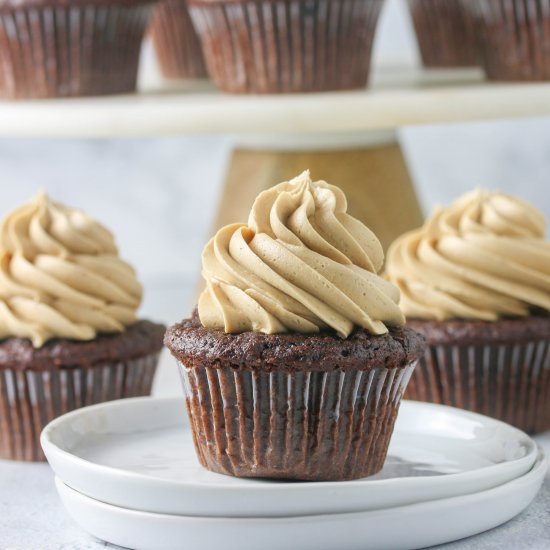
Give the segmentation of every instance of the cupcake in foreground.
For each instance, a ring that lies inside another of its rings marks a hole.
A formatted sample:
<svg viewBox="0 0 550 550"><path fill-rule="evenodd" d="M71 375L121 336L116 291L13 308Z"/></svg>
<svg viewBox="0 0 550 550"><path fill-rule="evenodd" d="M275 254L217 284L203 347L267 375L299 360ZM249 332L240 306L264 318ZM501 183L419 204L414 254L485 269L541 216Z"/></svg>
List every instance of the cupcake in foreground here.
<svg viewBox="0 0 550 550"><path fill-rule="evenodd" d="M465 2L463 6L471 12L476 21L479 37L481 60L487 76L490 80L505 81L550 81L550 48L547 29L550 25L550 3L542 0L477 0Z"/></svg>
<svg viewBox="0 0 550 550"><path fill-rule="evenodd" d="M141 44L148 23L154 0L75 0L68 2L61 0L10 0L0 3L0 97L11 99L27 99L128 93L135 91Z"/></svg>
<svg viewBox="0 0 550 550"><path fill-rule="evenodd" d="M408 0L408 5L412 18L417 38L423 64L427 68L462 67L475 66L478 62L478 50L474 18L464 4L466 0Z"/></svg>
<svg viewBox="0 0 550 550"><path fill-rule="evenodd" d="M386 267L388 278L401 289L401 307L408 317L408 326L424 335L428 342L428 348L413 377L407 391L408 398L441 403L471 410L504 420L530 433L550 430L550 243L545 240L545 219L540 211L517 198L498 192L476 191L464 196L448 207L436 210L422 228L408 233L396 240L389 248Z"/></svg>
<svg viewBox="0 0 550 550"><path fill-rule="evenodd" d="M367 85L372 47L376 27L383 0L286 0L282 2L275 0L188 0L191 15L202 44L209 73L215 84L223 91L237 93L275 93L308 92L363 88Z"/></svg>
<svg viewBox="0 0 550 550"><path fill-rule="evenodd" d="M397 288L377 275L384 258L379 241L369 229L346 213L348 203L340 189L324 182L312 182L307 171L292 181L280 184L258 195L247 223L224 226L205 247L202 258L206 286L193 317L169 328L164 341L180 364L197 455L202 465L213 471L237 476L309 480L341 480L359 478L376 473L383 466L402 395L424 344L422 337L404 326Z"/></svg>
<svg viewBox="0 0 550 550"><path fill-rule="evenodd" d="M162 344L164 326L135 318L143 290L132 268L119 258L113 236L107 229L82 212L52 201L46 195L39 195L35 200L18 208L5 218L0 228L0 458L22 460L43 460L39 439L42 428L55 417L79 407L109 400L149 394Z"/></svg>
<svg viewBox="0 0 550 550"><path fill-rule="evenodd" d="M202 47L192 22L186 0L164 0L157 7L151 22L150 29L157 56L163 75L168 78L193 79L207 78L207 72L202 51Z"/></svg>

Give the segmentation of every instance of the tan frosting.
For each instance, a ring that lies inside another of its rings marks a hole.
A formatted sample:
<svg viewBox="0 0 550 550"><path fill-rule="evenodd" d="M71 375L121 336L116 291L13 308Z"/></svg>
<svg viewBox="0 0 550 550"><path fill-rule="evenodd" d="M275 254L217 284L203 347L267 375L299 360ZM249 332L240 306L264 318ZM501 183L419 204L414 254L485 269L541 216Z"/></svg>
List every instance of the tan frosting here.
<svg viewBox="0 0 550 550"><path fill-rule="evenodd" d="M377 275L383 263L383 251L377 238L366 226L346 213L348 202L340 189L321 181L313 183L307 171L291 181L280 184L260 194L253 205L247 225L236 224L223 227L203 250L203 273L207 286L199 300L199 314L203 326L222 329L229 333L249 331L268 333L294 332L311 333L330 327L346 338L356 324L375 334L387 333L387 325L402 325L405 319L398 305L399 293L396 287Z"/></svg>
<svg viewBox="0 0 550 550"><path fill-rule="evenodd" d="M91 340L100 332L119 332L136 320L135 314L141 300L142 290L133 269L119 258L112 233L82 212L51 201L42 193L33 201L20 207L7 216L0 227L0 338L12 336L30 339L35 347L40 347L49 339L58 337L79 340Z"/></svg>
<svg viewBox="0 0 550 550"><path fill-rule="evenodd" d="M448 207L436 210L423 227L403 235L393 243L388 252L386 270L388 278L401 289L401 308L408 317L442 320L452 318L468 318L486 320L494 320L502 316L526 316L533 307L550 310L550 243L545 241L545 220L543 214L534 207L514 197L499 192L475 191L464 196Z"/></svg>

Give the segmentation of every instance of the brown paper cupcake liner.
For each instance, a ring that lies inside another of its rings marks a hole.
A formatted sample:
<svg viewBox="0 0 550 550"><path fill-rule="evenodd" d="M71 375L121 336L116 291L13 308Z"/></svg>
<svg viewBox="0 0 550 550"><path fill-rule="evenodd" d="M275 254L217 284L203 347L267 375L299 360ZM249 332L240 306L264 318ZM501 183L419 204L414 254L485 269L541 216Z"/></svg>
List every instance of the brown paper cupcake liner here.
<svg viewBox="0 0 550 550"><path fill-rule="evenodd" d="M488 78L494 80L511 81L550 80L550 4L545 0L479 0L466 3L477 19L481 50L481 59Z"/></svg>
<svg viewBox="0 0 550 550"><path fill-rule="evenodd" d="M406 392L406 398L454 406L476 412L502 420L530 433L539 433L550 429L550 341L535 341L525 343L485 345L431 345L420 360Z"/></svg>
<svg viewBox="0 0 550 550"><path fill-rule="evenodd" d="M6 5L0 9L0 96L13 99L95 95L126 93L135 91L141 43L149 18L152 5L145 0L141 1L109 4L99 1L87 3L79 2L54 2L50 4Z"/></svg>
<svg viewBox="0 0 550 550"><path fill-rule="evenodd" d="M169 78L186 78L191 79L207 77L207 71L203 56L201 44L192 22L185 0L169 0L161 3L155 10L150 28L155 48L161 69L164 75Z"/></svg>
<svg viewBox="0 0 550 550"><path fill-rule="evenodd" d="M423 65L429 68L460 67L475 66L478 62L478 49L475 31L475 20L464 4L466 0L408 0L409 7L413 22L422 59Z"/></svg>
<svg viewBox="0 0 550 550"><path fill-rule="evenodd" d="M46 370L22 370L0 369L0 459L35 461L45 460L39 441L41 431L52 419L77 408L120 398L149 395L157 365L159 354L155 353L144 357L110 364L103 364L86 368L65 368Z"/></svg>
<svg viewBox="0 0 550 550"><path fill-rule="evenodd" d="M415 365L400 368L320 372L269 372L245 369L237 370L225 368L186 368L180 364L196 451L202 465L211 471L242 477L256 477L307 480L342 480L360 478L377 473L384 463L402 395Z"/></svg>
<svg viewBox="0 0 550 550"><path fill-rule="evenodd" d="M209 72L216 85L225 91L236 93L266 93L309 92L360 88L367 85L372 45L382 0L189 0L190 12L201 40Z"/></svg>

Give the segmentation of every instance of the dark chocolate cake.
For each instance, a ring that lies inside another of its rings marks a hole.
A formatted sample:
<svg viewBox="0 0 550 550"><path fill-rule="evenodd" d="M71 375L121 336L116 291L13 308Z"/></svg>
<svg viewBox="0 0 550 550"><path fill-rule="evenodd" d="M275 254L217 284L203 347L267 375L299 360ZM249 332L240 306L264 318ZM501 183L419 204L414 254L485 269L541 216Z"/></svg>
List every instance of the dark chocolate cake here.
<svg viewBox="0 0 550 550"><path fill-rule="evenodd" d="M30 99L131 93L135 91L142 41L155 0L22 0L9 0L0 2L0 97L7 99Z"/></svg>
<svg viewBox="0 0 550 550"><path fill-rule="evenodd" d="M150 30L159 63L164 76L169 78L200 79L208 77L201 44L193 25L188 9L186 0L169 0L161 2L156 9L150 25Z"/></svg>
<svg viewBox="0 0 550 550"><path fill-rule="evenodd" d="M464 0L407 0L414 25L423 65L428 68L468 67L477 65L479 56L474 17L466 8Z"/></svg>
<svg viewBox="0 0 550 550"><path fill-rule="evenodd" d="M425 336L428 346L415 371L407 388L405 398L450 405L491 416L512 424L529 433L538 433L550 429L550 408L547 398L550 393L550 316L532 316L527 318L505 319L490 322L454 319L443 321L411 319L407 325Z"/></svg>
<svg viewBox="0 0 550 550"><path fill-rule="evenodd" d="M45 459L39 444L40 433L47 423L60 415L80 407L115 399L149 395L156 369L165 326L146 321L139 321L120 334L102 334L92 341L86 342L57 339L49 341L41 348L34 348L28 339L10 338L0 342L0 458L6 459L34 461Z"/></svg>
<svg viewBox="0 0 550 550"><path fill-rule="evenodd" d="M279 334L246 333L232 334L203 327L196 315L168 329L164 343L182 364L188 409L199 459L204 466L216 472L239 476L309 480L340 480L364 477L380 470L384 463L401 396L416 361L425 348L423 338L409 328L396 328L381 336L372 336L364 329L357 328L346 340L333 333L306 335L297 333Z"/></svg>
<svg viewBox="0 0 550 550"><path fill-rule="evenodd" d="M223 91L233 93L296 93L363 88L367 85L371 54L379 14L383 4L382 0L314 0L307 2L300 0L264 0L251 2L247 0L188 0L191 16L202 43L206 63L212 80Z"/></svg>
<svg viewBox="0 0 550 550"><path fill-rule="evenodd" d="M332 371L345 369L370 370L377 368L402 368L419 358L424 348L424 338L409 328L403 327L392 328L388 334L373 337L366 329L356 328L346 340L331 332L315 334L288 333L270 334L247 332L237 334L228 334L222 331L203 327L196 312L192 317L170 327L166 333L165 344L175 356L189 368L193 366L270 371L275 369L290 372L315 368L320 371Z"/></svg>
<svg viewBox="0 0 550 550"><path fill-rule="evenodd" d="M160 351L165 330L164 325L144 320L128 326L124 332L109 334L101 334L92 341L80 341L61 339L52 339L40 348L34 348L29 339L9 338L0 343L0 369L27 370L50 370L55 367L80 368L92 368L105 362L122 361Z"/></svg>
<svg viewBox="0 0 550 550"><path fill-rule="evenodd" d="M313 181L308 170L287 182L283 182L259 194L252 207L247 225L231 224L221 228L203 249L202 260L206 289L200 294L195 315L168 329L164 342L179 362L196 451L202 466L213 471L235 476L305 480L332 481L362 478L382 470L402 396L419 356L424 352L424 338L404 326L406 320L399 306L399 289L379 275L385 255L377 237L360 221L347 214L347 198L339 188L323 181Z"/></svg>

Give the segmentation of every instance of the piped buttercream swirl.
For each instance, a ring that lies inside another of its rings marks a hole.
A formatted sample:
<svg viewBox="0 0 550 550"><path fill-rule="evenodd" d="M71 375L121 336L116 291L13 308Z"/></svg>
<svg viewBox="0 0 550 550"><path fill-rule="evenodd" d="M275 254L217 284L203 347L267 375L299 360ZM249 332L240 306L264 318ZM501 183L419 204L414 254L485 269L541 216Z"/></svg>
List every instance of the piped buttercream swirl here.
<svg viewBox="0 0 550 550"><path fill-rule="evenodd" d="M388 252L386 270L388 278L401 289L401 308L408 317L443 320L453 318L492 320L507 316L526 316L535 308L550 310L550 243L545 241L545 220L543 214L533 206L507 194L478 190L464 196L446 208L438 208L421 228L405 234L393 243Z"/></svg>
<svg viewBox="0 0 550 550"><path fill-rule="evenodd" d="M123 331L125 326L136 322L135 314L141 300L142 288L132 267L119 258L113 235L104 227L81 211L52 201L44 194L40 194L35 200L18 208L5 218L0 228L0 339L12 336L30 339L36 348L53 338L65 338L77 340L91 340L100 332L110 333Z"/></svg>
<svg viewBox="0 0 550 550"><path fill-rule="evenodd" d="M347 201L341 189L322 181L312 182L308 171L294 179L278 185L260 194L253 205L247 224L236 224L223 227L205 247L202 257L206 288L199 298L199 313L202 324L207 327L223 329L228 333L251 331L267 333L297 332L314 333L330 328L346 338L355 326L363 327L374 334L385 334L388 326L404 324L404 317L398 306L399 293L397 288L377 274L383 263L383 252L379 240L365 225L347 213Z"/></svg>

